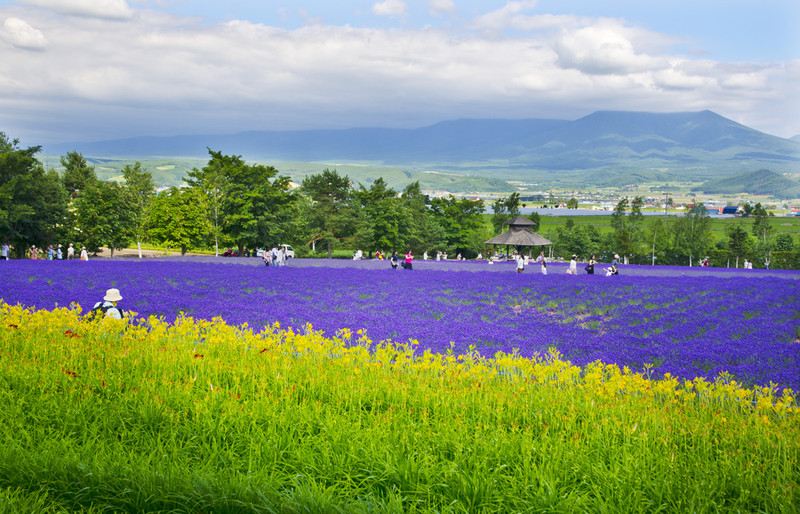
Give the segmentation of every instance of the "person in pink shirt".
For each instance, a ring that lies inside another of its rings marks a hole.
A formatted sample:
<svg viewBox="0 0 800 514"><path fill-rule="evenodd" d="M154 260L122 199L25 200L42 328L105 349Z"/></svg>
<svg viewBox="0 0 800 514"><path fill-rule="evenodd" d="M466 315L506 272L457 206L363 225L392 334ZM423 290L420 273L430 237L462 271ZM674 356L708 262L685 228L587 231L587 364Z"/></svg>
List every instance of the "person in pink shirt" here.
<svg viewBox="0 0 800 514"><path fill-rule="evenodd" d="M413 270L412 263L414 257L410 250L409 249L405 255L405 260L403 264L404 269L409 270Z"/></svg>

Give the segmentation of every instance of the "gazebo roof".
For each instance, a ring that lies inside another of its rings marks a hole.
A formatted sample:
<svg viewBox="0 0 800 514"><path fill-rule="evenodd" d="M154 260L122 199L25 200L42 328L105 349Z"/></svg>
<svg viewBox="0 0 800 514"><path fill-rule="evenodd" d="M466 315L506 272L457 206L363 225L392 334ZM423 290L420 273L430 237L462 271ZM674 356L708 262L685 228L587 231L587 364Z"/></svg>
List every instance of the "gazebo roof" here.
<svg viewBox="0 0 800 514"><path fill-rule="evenodd" d="M486 241L485 244L522 246L538 246L551 245L552 242L528 229L512 229Z"/></svg>
<svg viewBox="0 0 800 514"><path fill-rule="evenodd" d="M505 223L511 227L518 226L533 226L536 224L529 219L521 215Z"/></svg>
<svg viewBox="0 0 800 514"><path fill-rule="evenodd" d="M486 241L485 244L523 246L538 246L551 245L552 242L532 231L529 227L536 224L523 216L519 216L508 222L509 230Z"/></svg>

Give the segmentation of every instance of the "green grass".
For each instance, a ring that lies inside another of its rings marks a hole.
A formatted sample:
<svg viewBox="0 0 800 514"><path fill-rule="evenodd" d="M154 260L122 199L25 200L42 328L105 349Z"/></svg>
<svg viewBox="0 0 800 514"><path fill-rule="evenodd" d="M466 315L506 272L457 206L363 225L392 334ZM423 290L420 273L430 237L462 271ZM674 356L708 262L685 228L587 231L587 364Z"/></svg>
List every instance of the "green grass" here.
<svg viewBox="0 0 800 514"><path fill-rule="evenodd" d="M358 337L344 330L334 339L277 330L261 336L220 324L182 320L170 327L152 318L144 328L113 321L82 323L75 311L27 312L0 304L0 434L0 509L25 511L338 512L688 512L734 511L792 512L800 503L800 424L789 392L778 398L768 389L744 390L727 378L713 385L698 379L684 383L671 379L650 381L598 363L581 370L549 354L536 361L501 355L494 359L413 353L408 347L346 345Z"/></svg>

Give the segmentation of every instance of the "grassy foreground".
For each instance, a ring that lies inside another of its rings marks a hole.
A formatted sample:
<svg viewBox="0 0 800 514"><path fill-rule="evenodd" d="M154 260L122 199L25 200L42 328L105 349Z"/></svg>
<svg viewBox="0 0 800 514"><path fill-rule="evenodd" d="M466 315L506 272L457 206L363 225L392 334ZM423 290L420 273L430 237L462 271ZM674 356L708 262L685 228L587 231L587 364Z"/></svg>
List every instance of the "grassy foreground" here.
<svg viewBox="0 0 800 514"><path fill-rule="evenodd" d="M184 318L169 326L154 318L137 324L107 320L97 323L81 321L79 310L30 311L0 304L0 512L38 511L343 512L535 512L539 511L788 512L800 510L800 412L790 390L777 393L770 388L744 389L724 377L716 382L646 379L598 362L581 370L551 354L532 360L504 354L493 358L415 353L412 347L373 344L345 331L328 338L309 330L303 335L273 327L257 336L247 328Z"/></svg>

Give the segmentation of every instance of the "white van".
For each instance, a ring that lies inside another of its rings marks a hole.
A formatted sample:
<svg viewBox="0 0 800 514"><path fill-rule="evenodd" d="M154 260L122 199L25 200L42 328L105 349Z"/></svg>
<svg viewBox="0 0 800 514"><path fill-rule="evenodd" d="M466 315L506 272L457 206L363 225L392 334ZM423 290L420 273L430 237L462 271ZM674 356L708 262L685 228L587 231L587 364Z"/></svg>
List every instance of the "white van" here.
<svg viewBox="0 0 800 514"><path fill-rule="evenodd" d="M282 244L279 249L284 249L287 258L295 258L295 252L292 246L287 244Z"/></svg>

